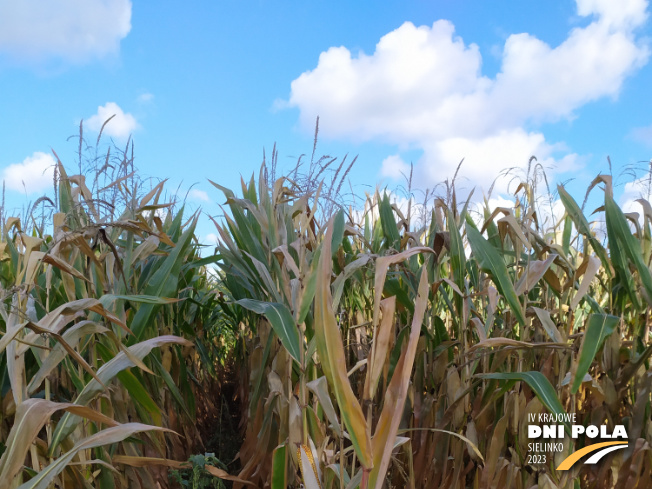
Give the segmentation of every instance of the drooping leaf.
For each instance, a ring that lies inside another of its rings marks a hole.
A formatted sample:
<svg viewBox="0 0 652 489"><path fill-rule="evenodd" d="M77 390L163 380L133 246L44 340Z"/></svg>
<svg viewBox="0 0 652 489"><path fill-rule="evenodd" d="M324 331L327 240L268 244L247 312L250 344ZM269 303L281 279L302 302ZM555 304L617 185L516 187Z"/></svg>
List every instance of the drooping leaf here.
<svg viewBox="0 0 652 489"><path fill-rule="evenodd" d="M327 418L331 423L336 434L341 437L342 433L337 415L331 400L328 390L327 379L323 376L306 384L307 387L316 395Z"/></svg>
<svg viewBox="0 0 652 489"><path fill-rule="evenodd" d="M66 350L61 344L57 344L48 355L38 371L31 379L27 389L27 393L32 393L40 386L43 381L50 373L66 356ZM81 321L66 331L62 337L69 345L75 347L82 336L99 333L102 334L109 331L99 324L91 321Z"/></svg>
<svg viewBox="0 0 652 489"><path fill-rule="evenodd" d="M515 293L519 296L528 291L532 290L543 277L557 256L558 255L552 254L545 260L539 260L530 262L515 285Z"/></svg>
<svg viewBox="0 0 652 489"><path fill-rule="evenodd" d="M119 442L139 432L156 430L157 431L171 431L166 429L147 425L139 423L128 423L105 429L78 442L68 451L42 470L27 482L21 485L18 489L48 489L55 479L75 457L79 451Z"/></svg>
<svg viewBox="0 0 652 489"><path fill-rule="evenodd" d="M541 323L543 328L551 339L555 342L563 344L564 340L559 330L552 320L548 311L537 307L533 307L533 309L538 318Z"/></svg>
<svg viewBox="0 0 652 489"><path fill-rule="evenodd" d="M150 353L153 348L158 347L164 344L175 343L190 346L193 344L189 341L179 337L168 335L154 338L133 345L128 348L132 356L140 360ZM125 352L121 351L112 359L99 368L97 372L97 377L106 385L120 372L128 368L136 366ZM52 455L61 441L73 431L80 419L75 416L67 412L59 422L56 429L53 434L52 441L48 452ZM84 388L75 400L74 404L83 406L87 404L104 390L104 386L93 378Z"/></svg>
<svg viewBox="0 0 652 489"><path fill-rule="evenodd" d="M64 410L109 426L116 426L118 423L96 411L85 407L67 403L59 403L37 398L30 398L21 403L18 407L14 419L14 423L5 444L5 450L0 461L0 481L13 481L22 468L27 453L34 440L45 424L56 411Z"/></svg>
<svg viewBox="0 0 652 489"><path fill-rule="evenodd" d="M534 371L528 372L497 373L479 374L475 376L479 378L514 381L522 381L527 383L551 414L556 414L562 416L566 413L559 399L555 390L543 373Z"/></svg>
<svg viewBox="0 0 652 489"><path fill-rule="evenodd" d="M590 255L587 258L587 264L580 284L570 306L573 310L577 308L582 298L588 293L590 285L597 273L600 267L600 260Z"/></svg>
<svg viewBox="0 0 652 489"><path fill-rule="evenodd" d="M241 484L256 487L256 485L249 481L246 481L235 476L228 474L225 470L209 465L205 465L204 469L212 475L221 479L235 482Z"/></svg>
<svg viewBox="0 0 652 489"><path fill-rule="evenodd" d="M375 327L378 323L378 319L380 311L380 305L388 269L391 265L402 262L415 255L421 253L434 253L433 249L426 247L414 247L397 254L390 255L377 258L376 263L376 270L374 282L375 293L374 302L373 323Z"/></svg>
<svg viewBox="0 0 652 489"><path fill-rule="evenodd" d="M290 355L300 364L301 358L300 349L301 347L298 328L290 311L285 305L278 303L260 301L252 299L242 299L235 302L239 305L258 314L263 314L269 321L274 331Z"/></svg>

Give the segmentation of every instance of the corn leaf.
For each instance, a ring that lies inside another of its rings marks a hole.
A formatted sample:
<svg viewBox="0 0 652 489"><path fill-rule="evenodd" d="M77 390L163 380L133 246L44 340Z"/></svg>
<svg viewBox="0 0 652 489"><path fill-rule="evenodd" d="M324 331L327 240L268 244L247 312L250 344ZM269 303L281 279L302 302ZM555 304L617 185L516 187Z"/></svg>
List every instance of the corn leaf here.
<svg viewBox="0 0 652 489"><path fill-rule="evenodd" d="M428 283L426 266L422 270L409 339L407 347L399 359L384 397L383 408L373 438L373 450L374 464L369 476L369 488L379 489L383 486L398 430L401 421L410 382L411 375L424 316L428 300Z"/></svg>
<svg viewBox="0 0 652 489"><path fill-rule="evenodd" d="M97 377L106 385L120 372L128 368L136 366L123 350L112 359L97 370ZM161 336L135 344L129 347L130 354L141 360L150 353L153 348L158 347L164 344L173 343L183 344L189 346L193 344L187 340L174 336ZM59 422L53 435L49 453L53 454L56 448L63 439L73 431L79 421L79 418L67 412ZM79 405L86 405L94 398L104 390L104 386L93 378L84 388L75 400L74 404Z"/></svg>
<svg viewBox="0 0 652 489"><path fill-rule="evenodd" d="M640 242L632 234L626 219L622 211L615 203L612 196L609 192L605 192L605 216L606 224L608 229L613 229L612 236L615 236L620 242L624 251L630 262L634 264L644 288L647 296L648 303L652 305L652 276L648 267L644 262Z"/></svg>
<svg viewBox="0 0 652 489"><path fill-rule="evenodd" d="M608 275L612 277L611 267L611 263L606 251L591 231L589 224L581 210L575 201L562 185L558 185L557 189L561 200L565 208L568 215L575 225L578 231L586 237L594 251L600 259Z"/></svg>
<svg viewBox="0 0 652 489"><path fill-rule="evenodd" d="M143 296L163 298L177 296L177 289L180 272L187 250L191 244L198 218L194 218L190 225L182 235L176 245L154 273L148 281L147 285L144 290ZM136 337L132 344L137 340L142 338L153 317L161 306L159 303L144 302L138 310L131 323L131 329Z"/></svg>
<svg viewBox="0 0 652 489"><path fill-rule="evenodd" d="M118 423L98 412L85 407L67 403L59 403L37 398L30 398L21 403L17 409L13 425L5 444L6 448L0 461L0 481L12 481L21 470L27 453L34 440L45 424L55 412L62 410L73 412L78 416L84 417L109 426L116 426Z"/></svg>
<svg viewBox="0 0 652 489"><path fill-rule="evenodd" d="M382 228L387 244L387 248L392 248L399 251L400 243L400 236L397 225L389 199L387 194L384 194L383 198L380 202L379 211Z"/></svg>
<svg viewBox="0 0 652 489"><path fill-rule="evenodd" d="M354 394L348 379L344 348L333 310L330 281L332 272L331 247L332 221L324 239L322 252L320 256L320 272L317 279L315 301L315 334L317 350L325 374L335 394L343 420L361 464L368 469L372 467L371 441L367 430L366 421L359 403Z"/></svg>
<svg viewBox="0 0 652 489"><path fill-rule="evenodd" d="M499 291L506 299L512 311L521 325L525 326L525 320L519 299L515 291L504 261L496 249L472 226L467 223L466 228L467 237L472 250L476 257L481 268L485 271L490 274Z"/></svg>
<svg viewBox="0 0 652 489"><path fill-rule="evenodd" d="M105 429L84 439L77 443L67 452L42 470L27 482L21 485L18 489L47 489L53 483L55 479L66 467L80 451L111 444L119 442L139 432L156 430L157 431L171 431L166 429L147 425L139 423L128 423Z"/></svg>
<svg viewBox="0 0 652 489"><path fill-rule="evenodd" d="M244 308L259 314L263 314L269 321L274 331L290 355L299 363L301 358L300 349L301 348L298 329L293 317L290 311L285 305L278 303L260 301L252 299L242 299L235 302Z"/></svg>
<svg viewBox="0 0 652 489"><path fill-rule="evenodd" d="M327 378L323 376L306 384L307 387L316 395L327 418L331 423L336 434L341 437L342 433L337 415L331 400L328 390Z"/></svg>
<svg viewBox="0 0 652 489"><path fill-rule="evenodd" d="M285 489L288 487L287 474L287 446L283 444L275 448L272 455L271 489Z"/></svg>
<svg viewBox="0 0 652 489"><path fill-rule="evenodd" d="M573 394L577 393L584 377L588 372L593 361L604 341L615 329L619 322L619 317L603 314L593 314L588 317L585 332L579 354L575 376L572 383L571 390Z"/></svg>
<svg viewBox="0 0 652 489"><path fill-rule="evenodd" d="M533 371L529 372L495 373L483 374L476 374L478 378L526 382L549 411L552 414L562 415L566 413L558 397L554 388L547 379L541 372Z"/></svg>

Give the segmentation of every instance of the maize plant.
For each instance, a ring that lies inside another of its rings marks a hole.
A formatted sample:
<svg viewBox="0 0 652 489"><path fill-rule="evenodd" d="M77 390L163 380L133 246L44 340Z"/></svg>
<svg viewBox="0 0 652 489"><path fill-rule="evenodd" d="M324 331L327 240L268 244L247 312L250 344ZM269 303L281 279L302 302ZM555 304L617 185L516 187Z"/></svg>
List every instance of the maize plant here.
<svg viewBox="0 0 652 489"><path fill-rule="evenodd" d="M168 487L168 467L179 467L199 441L195 418L195 387L186 379L202 380L202 352L212 352L214 338L207 331L221 320L214 313L216 302L203 265L211 259L199 260L194 232L197 216L184 217L183 208L174 215L172 203L162 202L163 182L145 192L129 171L128 158L114 167L108 163L95 174L91 184L84 175L68 176L61 162L57 164L55 181L56 197L39 203L50 205L50 217L38 224L35 210L27 222L18 218L4 218L0 248L0 330L1 405L0 410L0 488L102 487L145 488Z"/></svg>
<svg viewBox="0 0 652 489"><path fill-rule="evenodd" d="M605 204L596 211L605 221L591 223L562 185L556 190L566 212L556 221L539 202L535 179L523 181L514 194L514 207L490 210L488 204L478 207L469 200L458 205L455 190L420 212L420 221L407 216L383 194L368 195L363 211L342 209L330 216L320 212L320 190L307 192L287 177L268 184L262 173L259 181L242 182L242 197L216 184L226 198L224 220L215 224L219 234L220 278L228 297L223 307L238 332L242 395L249 407L243 416L244 440L239 455L243 467L234 486L332 488L554 488L647 488L652 484L652 424L650 420L650 310L652 279L650 271L652 206L640 199L642 215L625 214L614 201L610 177L602 175L592 183L589 192L601 185ZM586 436L564 437L543 463L529 457L528 423L542 414L574 418L577 425L626 426L628 448L614 452L597 465L577 464L568 470L557 470L563 460L594 441Z"/></svg>

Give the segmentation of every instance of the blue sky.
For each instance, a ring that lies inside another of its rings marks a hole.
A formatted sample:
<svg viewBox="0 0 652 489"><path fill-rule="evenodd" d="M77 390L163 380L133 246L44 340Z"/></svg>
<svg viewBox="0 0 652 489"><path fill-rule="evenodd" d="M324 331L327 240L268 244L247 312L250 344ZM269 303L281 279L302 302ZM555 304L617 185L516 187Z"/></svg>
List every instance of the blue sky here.
<svg viewBox="0 0 652 489"><path fill-rule="evenodd" d="M313 1L309 2L266 1L132 2L125 0L0 0L0 175L6 182L8 211L51 191L51 148L74 170L77 126L82 118L90 142L106 117L116 114L104 133L120 146L133 134L137 166L143 175L170 179L169 190L194 188L189 203L215 215L223 198L205 179L238 188L240 175L258 174L264 147L269 155L276 141L281 166L291 168L300 154L311 152L315 117L320 115L320 154L360 156L350 175L356 191L373 190L377 184L396 187L410 162L415 164L415 180L423 189L450 178L461 158L465 187L488 186L503 167L525 167L530 155L536 155L554 181L572 180L569 187L581 198L588 182L600 171L608 172L606 156L611 155L615 175L652 157L652 80L649 9L646 0L561 0L554 2L459 0L391 0L380 2ZM632 184L619 186L620 201L629 206L641 190ZM497 183L496 193L510 190L505 182ZM203 222L201 233L208 237L212 225Z"/></svg>

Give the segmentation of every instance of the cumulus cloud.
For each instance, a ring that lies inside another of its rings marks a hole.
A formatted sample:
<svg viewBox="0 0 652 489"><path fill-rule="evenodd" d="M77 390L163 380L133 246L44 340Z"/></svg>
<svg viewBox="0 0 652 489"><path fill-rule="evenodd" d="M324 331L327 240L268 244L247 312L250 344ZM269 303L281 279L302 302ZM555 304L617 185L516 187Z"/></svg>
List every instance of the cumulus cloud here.
<svg viewBox="0 0 652 489"><path fill-rule="evenodd" d="M21 1L0 1L0 52L4 52L17 59L28 60L40 60L54 58L75 63L85 62L92 59L118 53L120 41L127 36L131 28L131 15L132 5L130 0L21 0Z"/></svg>
<svg viewBox="0 0 652 489"><path fill-rule="evenodd" d="M125 113L115 102L108 102L103 106L99 106L96 114L88 118L84 123L84 127L93 131L99 132L105 122L110 118L114 116L104 127L103 134L112 137L124 140L140 127L135 117L129 113Z"/></svg>
<svg viewBox="0 0 652 489"><path fill-rule="evenodd" d="M192 188L188 193L188 198L195 200L206 202L210 202L211 200L207 193L205 191Z"/></svg>
<svg viewBox="0 0 652 489"><path fill-rule="evenodd" d="M619 28L631 28L642 24L647 18L647 0L630 0L626 2L614 2L610 0L577 0L578 14L582 16L596 15L600 16L603 23Z"/></svg>
<svg viewBox="0 0 652 489"><path fill-rule="evenodd" d="M636 201L639 199L644 199L652 202L652 180L649 175L647 175L625 183L620 200L621 206L625 212L638 212L642 214L642 209L641 204Z"/></svg>
<svg viewBox="0 0 652 489"><path fill-rule="evenodd" d="M219 242L219 237L214 233L209 233L205 236L204 236L202 240L201 240L203 244L210 245L217 245Z"/></svg>
<svg viewBox="0 0 652 489"><path fill-rule="evenodd" d="M13 190L30 194L44 191L53 185L54 168L56 163L52 155L41 152L36 152L19 163L11 164L3 169L3 179L7 188Z"/></svg>
<svg viewBox="0 0 652 489"><path fill-rule="evenodd" d="M501 68L493 79L482 74L482 57L476 44L467 44L456 34L452 22L440 20L429 26L416 26L408 22L381 38L372 54L353 54L345 47L333 47L321 54L317 66L292 81L288 106L299 108L301 125L312 129L316 115L320 115L320 131L325 137L350 139L356 141L381 140L399 145L424 149L419 171L433 184L451 177L461 159L465 158L463 173L475 184L485 184L505 167L525 167L531 155L562 169L577 164L579 157L569 152L561 145L547 142L543 133L535 129L538 124L572 118L579 107L603 97L617 97L625 79L647 62L650 53L646 41L637 37L636 31L647 19L647 0L630 0L614 3L608 0L577 0L578 15L591 18L589 25L572 29L562 43L554 47L527 33L510 35L503 46ZM390 159L380 171L387 175L400 175L396 159Z"/></svg>
<svg viewBox="0 0 652 489"><path fill-rule="evenodd" d="M409 176L410 170L410 166L398 155L391 155L383 160L380 172L382 177L388 177L397 180Z"/></svg>

